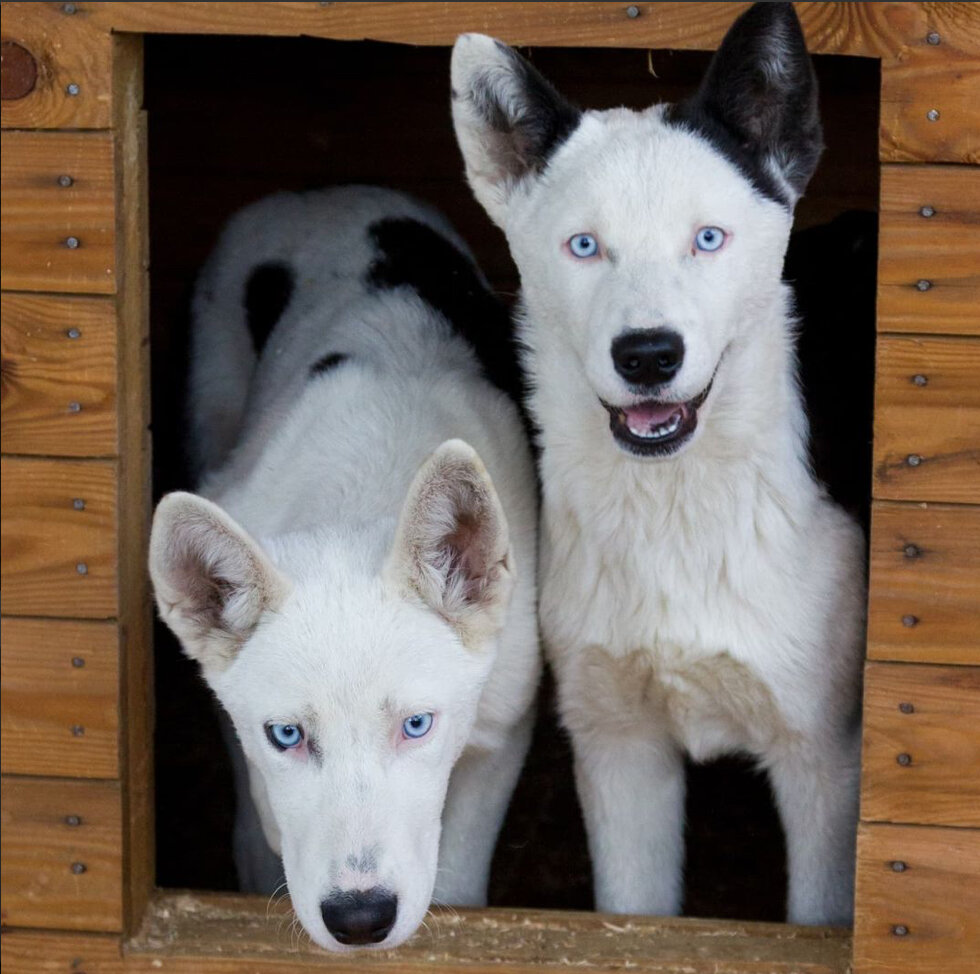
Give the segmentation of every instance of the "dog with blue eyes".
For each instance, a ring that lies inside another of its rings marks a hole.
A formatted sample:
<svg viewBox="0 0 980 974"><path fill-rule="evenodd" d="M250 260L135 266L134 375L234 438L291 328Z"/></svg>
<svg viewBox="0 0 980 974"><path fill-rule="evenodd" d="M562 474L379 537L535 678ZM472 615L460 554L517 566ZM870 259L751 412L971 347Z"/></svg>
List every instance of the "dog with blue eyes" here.
<svg viewBox="0 0 980 974"><path fill-rule="evenodd" d="M234 216L200 278L193 304L190 416L198 492L168 494L157 506L150 543L150 571L160 612L231 718L238 802L234 853L243 889L271 893L284 872L294 910L313 941L330 950L395 947L414 933L433 899L458 906L484 904L492 849L529 743L540 665L535 607L536 481L524 425L511 396L516 378L507 313L490 294L466 247L440 215L401 194L365 187L273 196Z"/></svg>
<svg viewBox="0 0 980 974"><path fill-rule="evenodd" d="M557 680L560 713L573 742L576 777L589 839L598 909L619 913L675 914L683 897L685 755L699 762L733 750L750 754L769 775L787 838L789 920L801 923L848 923L851 917L860 753L859 709L864 623L864 544L859 527L828 497L809 469L806 419L797 385L791 294L780 278L795 206L815 168L822 148L814 73L792 3L758 3L736 20L693 97L674 105L657 104L644 111L581 111L563 99L527 61L489 36L463 35L452 58L452 113L471 188L504 233L522 278L521 329L531 387L530 409L540 431L542 493L541 634Z"/></svg>

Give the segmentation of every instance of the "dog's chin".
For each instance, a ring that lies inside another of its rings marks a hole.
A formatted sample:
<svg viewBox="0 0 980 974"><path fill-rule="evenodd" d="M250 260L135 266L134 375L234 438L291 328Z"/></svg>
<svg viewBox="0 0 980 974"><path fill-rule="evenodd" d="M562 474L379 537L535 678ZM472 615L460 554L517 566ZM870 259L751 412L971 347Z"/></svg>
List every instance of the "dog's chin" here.
<svg viewBox="0 0 980 974"><path fill-rule="evenodd" d="M714 379L712 378L704 390L692 399L680 402L671 402L655 399L649 399L626 406L616 406L599 399L609 414L609 426L614 440L621 449L634 456L642 458L664 458L675 454L691 441L697 428L699 412L710 394Z"/></svg>

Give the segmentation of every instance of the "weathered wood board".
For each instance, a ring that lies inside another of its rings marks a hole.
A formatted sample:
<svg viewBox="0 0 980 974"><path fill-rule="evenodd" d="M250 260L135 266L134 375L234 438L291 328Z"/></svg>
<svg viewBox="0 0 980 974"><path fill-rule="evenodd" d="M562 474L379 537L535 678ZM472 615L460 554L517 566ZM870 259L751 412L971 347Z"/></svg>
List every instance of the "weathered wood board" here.
<svg viewBox="0 0 980 974"><path fill-rule="evenodd" d="M973 830L891 825L862 825L858 841L858 872L854 956L854 974L975 974L980 941L980 831Z"/></svg>
<svg viewBox="0 0 980 974"><path fill-rule="evenodd" d="M63 297L6 292L0 299L0 331L2 335L2 449L9 454L88 457L117 455L117 407L116 314L111 300L103 298Z"/></svg>
<svg viewBox="0 0 980 974"><path fill-rule="evenodd" d="M870 662L865 672L863 778L861 817L866 821L980 827L980 667L932 666Z"/></svg>
<svg viewBox="0 0 980 974"><path fill-rule="evenodd" d="M0 119L3 129L99 129L111 127L111 37L106 31L90 23L86 4L47 2L3 3L3 28L4 58L13 57L23 62L12 79L4 72L5 82ZM20 50L12 50L6 45L15 45Z"/></svg>
<svg viewBox="0 0 980 974"><path fill-rule="evenodd" d="M115 228L113 139L110 133L7 131L1 133L0 160L3 218L0 227L0 281L4 290L12 290L109 294L115 292Z"/></svg>
<svg viewBox="0 0 980 974"><path fill-rule="evenodd" d="M87 782L61 779L4 777L2 783L2 877L0 889L3 925L112 932L121 930L122 827L119 783L109 782Z"/></svg>
<svg viewBox="0 0 980 974"><path fill-rule="evenodd" d="M117 576L117 464L111 461L85 460L64 461L28 458L4 457L0 463L2 474L2 566L0 570L4 614L12 615L34 615L99 619L116 617L118 609Z"/></svg>
<svg viewBox="0 0 980 974"><path fill-rule="evenodd" d="M980 168L965 166L915 166L889 165L882 167L880 195L878 298L878 329L884 331L980 335ZM974 134L980 145L980 123L975 123ZM980 82L975 97L980 101Z"/></svg>
<svg viewBox="0 0 980 974"><path fill-rule="evenodd" d="M63 776L81 778L114 778L119 775L118 758L119 635L113 623L3 617L0 623L0 642L2 665L2 768L4 774Z"/></svg>
<svg viewBox="0 0 980 974"><path fill-rule="evenodd" d="M980 509L974 507L930 504L924 505L877 502L873 508L870 560L870 605L868 629L868 655L871 659L980 665Z"/></svg>
<svg viewBox="0 0 980 974"><path fill-rule="evenodd" d="M874 461L874 496L880 499L980 503L980 338L938 338L883 336L878 338L875 388Z"/></svg>

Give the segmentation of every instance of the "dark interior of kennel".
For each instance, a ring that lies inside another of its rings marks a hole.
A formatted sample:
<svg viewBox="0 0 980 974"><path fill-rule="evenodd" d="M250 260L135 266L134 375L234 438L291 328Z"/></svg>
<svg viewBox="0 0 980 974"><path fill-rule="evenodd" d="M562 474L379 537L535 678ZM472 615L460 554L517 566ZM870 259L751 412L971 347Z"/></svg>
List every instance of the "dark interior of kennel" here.
<svg viewBox="0 0 980 974"><path fill-rule="evenodd" d="M146 39L146 101L149 125L154 492L190 487L183 460L187 303L193 280L223 221L238 207L271 191L343 183L378 183L412 192L443 209L469 241L490 280L506 301L517 291L517 277L504 242L465 187L448 110L448 50L300 39L151 36ZM827 151L798 213L786 275L794 283L805 322L800 335L801 371L811 411L815 466L838 498L867 521L870 478L877 182L878 68L875 61L841 57L817 57ZM157 882L163 887L234 889L230 842L234 797L210 695L165 629L156 626L156 722ZM740 758L689 769L686 912L691 915L776 920L784 918L784 842L764 779ZM569 746L554 720L549 689L544 687L537 738L498 845L491 886L493 905L580 908L591 907L589 863L572 780ZM694 87L710 56L702 53L591 49L534 49L532 59L560 89L583 106L600 108L675 99Z"/></svg>

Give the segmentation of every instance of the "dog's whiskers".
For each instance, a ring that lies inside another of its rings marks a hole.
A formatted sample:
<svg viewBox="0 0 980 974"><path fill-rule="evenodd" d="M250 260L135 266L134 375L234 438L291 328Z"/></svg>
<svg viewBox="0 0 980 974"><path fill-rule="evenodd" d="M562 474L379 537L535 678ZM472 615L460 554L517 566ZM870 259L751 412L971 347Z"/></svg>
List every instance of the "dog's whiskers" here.
<svg viewBox="0 0 980 974"><path fill-rule="evenodd" d="M280 903L288 894L287 883L284 879L273 891L268 898L266 910L266 917L269 919L272 909Z"/></svg>

